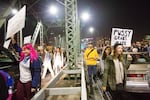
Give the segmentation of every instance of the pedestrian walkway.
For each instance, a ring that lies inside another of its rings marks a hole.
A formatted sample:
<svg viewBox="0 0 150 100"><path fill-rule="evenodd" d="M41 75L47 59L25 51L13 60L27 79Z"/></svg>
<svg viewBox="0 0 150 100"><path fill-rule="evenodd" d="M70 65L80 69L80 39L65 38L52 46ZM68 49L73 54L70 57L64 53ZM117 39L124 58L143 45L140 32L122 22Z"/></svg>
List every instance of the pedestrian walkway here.
<svg viewBox="0 0 150 100"><path fill-rule="evenodd" d="M77 81L73 79L69 80L65 77L67 77L66 73L65 75L63 75L57 83L55 87L55 88L62 87L76 87L81 85L80 82L82 81L78 80ZM59 95L49 96L45 99L48 100L80 100L80 94L76 95ZM42 80L41 87L43 88L52 78L50 74L46 75L45 79Z"/></svg>
<svg viewBox="0 0 150 100"><path fill-rule="evenodd" d="M67 74L64 74L59 80L56 85L55 88L64 87L77 87L81 85L80 83L82 82L80 80L76 80L72 79L68 80L68 78ZM102 91L100 91L98 86L99 84L94 82L94 83L91 88L88 86L89 89L92 89L92 93L90 92L88 92L88 100L104 100L104 98L102 98ZM81 98L81 95L79 94L77 95L55 95L46 97L46 100L81 100L80 96ZM44 78L46 79L43 79L41 84L43 88L51 79L51 75L49 74ZM99 81L102 81L100 80L96 80L100 83Z"/></svg>
<svg viewBox="0 0 150 100"><path fill-rule="evenodd" d="M80 59L80 61L77 68L72 70L70 69L68 69L67 65L56 74L53 78L49 75L51 74L46 75L45 79L42 80L41 86L41 90L33 96L34 97L30 100L87 100L87 93L85 81L85 76L83 64Z"/></svg>
<svg viewBox="0 0 150 100"><path fill-rule="evenodd" d="M42 78L41 84L41 88L43 88L52 78L50 74L47 74L45 78L43 80Z"/></svg>

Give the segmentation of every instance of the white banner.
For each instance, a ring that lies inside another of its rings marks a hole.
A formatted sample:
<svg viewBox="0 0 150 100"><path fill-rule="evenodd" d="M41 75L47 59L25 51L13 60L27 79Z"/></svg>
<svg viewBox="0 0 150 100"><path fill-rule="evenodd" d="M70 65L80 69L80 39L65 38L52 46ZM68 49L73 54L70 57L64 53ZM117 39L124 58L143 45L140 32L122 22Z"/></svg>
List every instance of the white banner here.
<svg viewBox="0 0 150 100"><path fill-rule="evenodd" d="M7 28L7 32L6 39L7 39L18 32L19 31L23 28L24 28L25 24L26 9L26 6L24 6L17 14L10 19L9 19Z"/></svg>
<svg viewBox="0 0 150 100"><path fill-rule="evenodd" d="M24 44L31 43L31 35L29 36L24 37Z"/></svg>
<svg viewBox="0 0 150 100"><path fill-rule="evenodd" d="M122 46L129 47L131 46L131 42L132 38L133 30L129 29L124 29L116 28L112 28L111 42L111 46L114 46L115 43L120 43L124 45Z"/></svg>

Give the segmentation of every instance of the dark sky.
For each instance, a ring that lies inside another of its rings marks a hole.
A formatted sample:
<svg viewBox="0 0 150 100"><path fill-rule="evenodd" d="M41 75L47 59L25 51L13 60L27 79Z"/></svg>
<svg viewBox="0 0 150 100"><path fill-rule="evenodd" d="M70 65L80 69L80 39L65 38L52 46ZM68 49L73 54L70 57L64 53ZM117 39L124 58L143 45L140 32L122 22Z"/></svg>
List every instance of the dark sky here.
<svg viewBox="0 0 150 100"><path fill-rule="evenodd" d="M148 1L149 0L78 0L78 5L79 15L86 10L90 12L91 16L91 20L85 23L80 23L84 25L84 30L90 26L94 26L96 31L96 36L106 36L110 37L111 31L112 28L116 27L120 28L133 29L134 33L133 37L134 41L135 39L137 40L142 38L146 35L150 35L150 5ZM56 3L54 4L60 5L55 1L57 0L41 0L36 4L34 5L32 9L29 10L27 15L30 16L33 11L33 9L36 13L33 15L40 15L40 18L42 15L42 20L47 22L48 20L51 21L50 16L46 11L46 10L51 3ZM33 33L35 27L36 22L33 22L31 25L31 22L34 17L28 17L29 22L26 22L26 28L24 28L28 31L32 30ZM3 3L1 2L7 1L9 0L0 0L0 5L1 7ZM33 24L34 26L31 30L28 26L32 25ZM30 6L34 0L33 0L30 1L31 4L27 5ZM85 34L83 35L87 37L90 34ZM63 9L63 8L61 5L61 13ZM27 1L29 1L28 0L24 0Z"/></svg>
<svg viewBox="0 0 150 100"><path fill-rule="evenodd" d="M97 31L101 34L109 36L113 27L125 28L129 29L133 29L134 32L133 39L139 39L143 38L147 33L147 35L149 34L150 36L150 6L148 0L147 1L145 0L79 0L80 5L80 9L89 9L93 17L92 18L90 24L95 26Z"/></svg>

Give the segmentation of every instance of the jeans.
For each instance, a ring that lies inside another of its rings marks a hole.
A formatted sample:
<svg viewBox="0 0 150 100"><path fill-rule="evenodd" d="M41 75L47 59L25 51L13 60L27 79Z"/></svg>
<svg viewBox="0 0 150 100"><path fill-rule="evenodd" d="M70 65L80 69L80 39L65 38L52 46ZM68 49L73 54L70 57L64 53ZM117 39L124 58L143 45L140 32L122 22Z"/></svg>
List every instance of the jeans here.
<svg viewBox="0 0 150 100"><path fill-rule="evenodd" d="M97 70L97 65L87 65L88 69L88 75L89 83L92 84L92 74L94 78L96 78Z"/></svg>

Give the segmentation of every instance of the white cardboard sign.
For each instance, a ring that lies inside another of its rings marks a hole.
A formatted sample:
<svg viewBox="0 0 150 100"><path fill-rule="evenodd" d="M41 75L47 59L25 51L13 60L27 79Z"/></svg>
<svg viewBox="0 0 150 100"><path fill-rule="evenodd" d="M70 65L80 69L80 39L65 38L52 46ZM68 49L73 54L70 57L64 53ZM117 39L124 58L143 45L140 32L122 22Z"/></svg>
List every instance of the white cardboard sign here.
<svg viewBox="0 0 150 100"><path fill-rule="evenodd" d="M31 35L29 36L24 37L24 44L31 43Z"/></svg>
<svg viewBox="0 0 150 100"><path fill-rule="evenodd" d="M10 45L11 39L10 39L6 41L5 41L3 45L4 48L8 49L9 45Z"/></svg>
<svg viewBox="0 0 150 100"><path fill-rule="evenodd" d="M19 31L23 28L24 28L25 24L26 9L26 6L24 6L17 14L10 19L9 19L7 28L7 32L6 39L7 39L18 32Z"/></svg>
<svg viewBox="0 0 150 100"><path fill-rule="evenodd" d="M124 45L122 46L129 47L131 46L131 42L132 38L133 30L129 29L124 29L116 28L112 28L111 42L111 46L114 46L115 43L120 43Z"/></svg>

